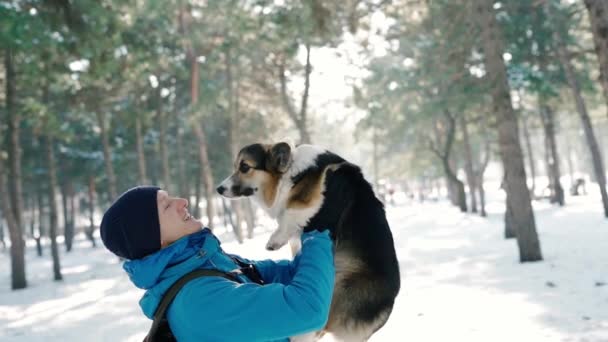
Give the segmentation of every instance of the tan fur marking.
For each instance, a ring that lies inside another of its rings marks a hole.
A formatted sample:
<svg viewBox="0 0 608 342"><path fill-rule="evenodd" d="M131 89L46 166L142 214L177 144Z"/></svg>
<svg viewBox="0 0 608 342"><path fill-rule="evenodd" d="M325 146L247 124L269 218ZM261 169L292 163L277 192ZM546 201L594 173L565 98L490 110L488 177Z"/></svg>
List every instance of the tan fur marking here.
<svg viewBox="0 0 608 342"><path fill-rule="evenodd" d="M274 203L277 193L280 177L276 175L260 172L264 174L264 179L261 185L261 188L263 193L264 203L270 208Z"/></svg>
<svg viewBox="0 0 608 342"><path fill-rule="evenodd" d="M331 164L321 171L315 171L308 174L293 188L291 189L289 198L287 204L287 208L294 209L299 209L308 208L322 200L322 193L325 189L324 188L326 174L328 170L335 171L340 167L341 163L339 164Z"/></svg>

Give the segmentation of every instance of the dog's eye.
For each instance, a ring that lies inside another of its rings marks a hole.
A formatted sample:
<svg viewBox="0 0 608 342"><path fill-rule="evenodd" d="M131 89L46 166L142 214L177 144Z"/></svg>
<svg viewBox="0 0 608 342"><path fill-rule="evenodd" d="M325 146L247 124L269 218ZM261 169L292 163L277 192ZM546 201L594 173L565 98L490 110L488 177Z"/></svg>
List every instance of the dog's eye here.
<svg viewBox="0 0 608 342"><path fill-rule="evenodd" d="M242 163L239 168L239 171L243 173L247 173L251 168L248 164Z"/></svg>

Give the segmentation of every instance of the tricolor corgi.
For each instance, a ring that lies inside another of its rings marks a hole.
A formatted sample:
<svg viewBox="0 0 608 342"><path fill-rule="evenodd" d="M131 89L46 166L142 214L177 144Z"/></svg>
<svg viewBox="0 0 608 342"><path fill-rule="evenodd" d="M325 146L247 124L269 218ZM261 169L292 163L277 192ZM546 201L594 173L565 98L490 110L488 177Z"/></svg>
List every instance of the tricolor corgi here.
<svg viewBox="0 0 608 342"><path fill-rule="evenodd" d="M392 235L382 203L375 195L371 185L365 180L360 168L335 154L315 145L300 145L293 149L286 142L274 144L253 144L240 149L234 164L234 173L223 181L216 190L226 198L251 197L273 217L278 220L278 227L271 236L266 246L268 250L276 250L301 233L322 227L328 227L335 247L336 280L328 322L322 333L309 335L319 337L326 331L343 341L365 341L387 322L400 287L400 273Z"/></svg>

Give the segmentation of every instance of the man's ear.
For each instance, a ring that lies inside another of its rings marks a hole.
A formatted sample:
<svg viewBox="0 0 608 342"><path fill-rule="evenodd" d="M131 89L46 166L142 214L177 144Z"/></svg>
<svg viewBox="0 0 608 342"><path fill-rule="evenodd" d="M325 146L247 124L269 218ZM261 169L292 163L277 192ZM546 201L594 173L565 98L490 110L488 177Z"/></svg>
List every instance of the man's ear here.
<svg viewBox="0 0 608 342"><path fill-rule="evenodd" d="M270 150L270 155L268 160L267 169L275 171L279 173L285 173L291 165L292 160L291 149L290 145L284 142L281 142L274 145Z"/></svg>

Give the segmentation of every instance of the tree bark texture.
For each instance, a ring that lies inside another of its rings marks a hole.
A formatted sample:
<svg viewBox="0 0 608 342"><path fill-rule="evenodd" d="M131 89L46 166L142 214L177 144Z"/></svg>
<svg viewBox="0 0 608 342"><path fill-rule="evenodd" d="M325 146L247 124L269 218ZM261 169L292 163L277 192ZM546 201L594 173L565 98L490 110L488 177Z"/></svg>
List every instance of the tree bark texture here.
<svg viewBox="0 0 608 342"><path fill-rule="evenodd" d="M537 233L534 215L531 203L530 193L526 183L526 176L523 157L519 137L517 119L512 106L509 86L507 80L506 69L502 56L505 50L501 31L493 9L493 0L476 0L476 16L480 24L485 66L492 96L494 118L497 125L499 148L506 175L505 184L507 195L507 200L512 212L513 223L515 228L521 262L529 262L542 260L541 248Z"/></svg>

